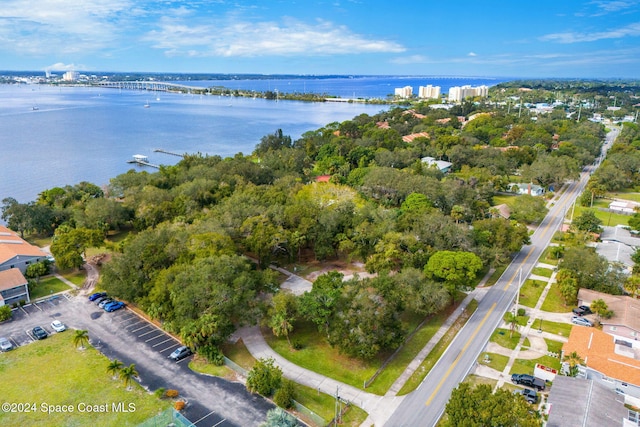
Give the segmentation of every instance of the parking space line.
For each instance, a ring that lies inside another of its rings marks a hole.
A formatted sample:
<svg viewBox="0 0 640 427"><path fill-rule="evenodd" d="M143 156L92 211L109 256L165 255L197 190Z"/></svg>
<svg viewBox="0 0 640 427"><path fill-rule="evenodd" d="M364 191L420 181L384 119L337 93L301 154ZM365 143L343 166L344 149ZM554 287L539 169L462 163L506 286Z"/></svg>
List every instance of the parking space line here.
<svg viewBox="0 0 640 427"><path fill-rule="evenodd" d="M71 296L70 298L67 293L63 293L62 295L69 301L71 300Z"/></svg>
<svg viewBox="0 0 640 427"><path fill-rule="evenodd" d="M127 321L132 319L133 318L137 318L137 316L129 314L130 313L123 313L121 316L122 319L123 317L123 321Z"/></svg>
<svg viewBox="0 0 640 427"><path fill-rule="evenodd" d="M181 360L176 362L176 364L182 363L184 361L190 358L191 357L186 357L182 359Z"/></svg>
<svg viewBox="0 0 640 427"><path fill-rule="evenodd" d="M146 340L145 341L145 342L149 342L153 340L163 336L165 334L160 333L160 334Z"/></svg>
<svg viewBox="0 0 640 427"><path fill-rule="evenodd" d="M145 328L149 327L149 325L148 324L144 324L144 325L136 329L129 331L132 333L134 333Z"/></svg>
<svg viewBox="0 0 640 427"><path fill-rule="evenodd" d="M174 338L169 338L165 340L153 345L152 347L154 348L169 341L172 341L173 339Z"/></svg>
<svg viewBox="0 0 640 427"><path fill-rule="evenodd" d="M128 324L124 326L126 328L135 327L139 325L139 324L144 322L139 321L135 321L133 322ZM132 328L131 332L133 330Z"/></svg>
<svg viewBox="0 0 640 427"><path fill-rule="evenodd" d="M161 353L165 352L165 351L173 349L179 346L180 346L179 342L178 344L174 344L160 350L158 351Z"/></svg>
<svg viewBox="0 0 640 427"><path fill-rule="evenodd" d="M151 333L156 332L153 328L152 330L151 330L140 335L138 335L138 337L142 337Z"/></svg>

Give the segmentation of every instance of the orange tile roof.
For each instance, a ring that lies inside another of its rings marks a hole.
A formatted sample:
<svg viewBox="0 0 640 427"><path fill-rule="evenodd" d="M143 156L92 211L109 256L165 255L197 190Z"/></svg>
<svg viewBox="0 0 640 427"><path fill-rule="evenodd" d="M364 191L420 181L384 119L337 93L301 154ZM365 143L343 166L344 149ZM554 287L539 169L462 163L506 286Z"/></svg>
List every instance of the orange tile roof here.
<svg viewBox="0 0 640 427"><path fill-rule="evenodd" d="M640 361L630 357L625 356L615 353L615 338L595 328L579 326L574 326L569 336L568 342L563 345L563 352L566 355L574 351L578 353L588 367L598 371L608 377L640 386Z"/></svg>
<svg viewBox="0 0 640 427"><path fill-rule="evenodd" d="M402 137L403 141L408 143L419 137L429 138L429 134L426 132L419 132L421 133L416 133L408 135L406 135Z"/></svg>
<svg viewBox="0 0 640 427"><path fill-rule="evenodd" d="M19 255L27 256L46 257L47 255L43 250L26 242L16 233L4 226L0 225L0 264L1 264Z"/></svg>
<svg viewBox="0 0 640 427"><path fill-rule="evenodd" d="M23 275L19 269L15 268L7 270L0 271L0 291L5 290L11 289L18 286L27 284L28 282Z"/></svg>

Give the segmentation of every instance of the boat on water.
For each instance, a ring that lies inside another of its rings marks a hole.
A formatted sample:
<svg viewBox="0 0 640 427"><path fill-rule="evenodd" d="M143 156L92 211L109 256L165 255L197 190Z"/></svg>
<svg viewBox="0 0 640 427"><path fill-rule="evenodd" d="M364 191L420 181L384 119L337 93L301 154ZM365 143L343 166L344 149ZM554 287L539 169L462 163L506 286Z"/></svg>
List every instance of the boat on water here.
<svg viewBox="0 0 640 427"><path fill-rule="evenodd" d="M39 110L39 107L34 105L32 108L32 111L36 111Z"/></svg>
<svg viewBox="0 0 640 427"><path fill-rule="evenodd" d="M147 101L144 106L144 108L150 108L150 105L148 101Z"/></svg>

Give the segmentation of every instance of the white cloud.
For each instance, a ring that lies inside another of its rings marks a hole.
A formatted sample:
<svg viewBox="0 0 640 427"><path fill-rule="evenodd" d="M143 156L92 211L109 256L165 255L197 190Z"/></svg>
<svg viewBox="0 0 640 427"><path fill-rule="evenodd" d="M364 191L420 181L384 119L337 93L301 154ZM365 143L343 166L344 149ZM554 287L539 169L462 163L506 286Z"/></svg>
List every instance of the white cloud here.
<svg viewBox="0 0 640 427"><path fill-rule="evenodd" d="M369 38L354 33L344 26L339 26L327 21L321 21L311 24L292 19L285 19L281 22L222 21L215 23L196 23L192 21L184 22L180 19L164 17L159 24L159 29L147 33L143 40L151 43L153 47L165 50L166 55L240 57L305 55L312 56L338 54L353 54L387 52L403 52L406 48L395 42Z"/></svg>
<svg viewBox="0 0 640 427"><path fill-rule="evenodd" d="M86 70L85 66L81 64L65 64L61 62L58 62L45 67L44 68L45 71L75 71Z"/></svg>
<svg viewBox="0 0 640 427"><path fill-rule="evenodd" d="M554 33L543 36L539 38L542 41L549 41L561 43L567 43L590 42L605 39L614 39L626 37L633 37L640 36L640 23L633 23L622 28L599 32L587 33L570 32L560 33Z"/></svg>
<svg viewBox="0 0 640 427"><path fill-rule="evenodd" d="M417 55L413 55L407 56L394 58L389 62L396 64L402 65L413 64L421 64L430 62L429 58L423 55L415 54Z"/></svg>
<svg viewBox="0 0 640 427"><path fill-rule="evenodd" d="M595 0L590 4L595 4L602 12L601 14L616 12L623 10L629 9L637 6L639 2L636 0L618 0L614 1L610 0Z"/></svg>
<svg viewBox="0 0 640 427"><path fill-rule="evenodd" d="M468 55L470 57L475 57L478 55L474 52L469 52Z"/></svg>

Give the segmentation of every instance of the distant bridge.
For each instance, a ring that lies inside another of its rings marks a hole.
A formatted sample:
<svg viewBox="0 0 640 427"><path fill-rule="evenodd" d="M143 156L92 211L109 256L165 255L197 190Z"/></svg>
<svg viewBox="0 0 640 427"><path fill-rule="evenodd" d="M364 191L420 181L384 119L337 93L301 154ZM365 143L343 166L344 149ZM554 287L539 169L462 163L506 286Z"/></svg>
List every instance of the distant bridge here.
<svg viewBox="0 0 640 427"><path fill-rule="evenodd" d="M96 86L110 88L130 90L156 91L169 92L190 92L194 90L199 91L203 91L207 89L206 87L191 86L173 83L150 81L105 81L103 82L97 82L93 84Z"/></svg>

